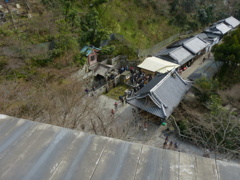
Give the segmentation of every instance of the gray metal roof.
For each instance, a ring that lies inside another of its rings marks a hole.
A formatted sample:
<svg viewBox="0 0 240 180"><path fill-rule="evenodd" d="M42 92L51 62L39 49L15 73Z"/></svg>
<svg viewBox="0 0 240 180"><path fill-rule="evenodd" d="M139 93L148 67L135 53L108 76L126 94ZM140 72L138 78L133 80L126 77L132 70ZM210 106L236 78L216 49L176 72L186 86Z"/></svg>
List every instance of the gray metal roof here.
<svg viewBox="0 0 240 180"><path fill-rule="evenodd" d="M187 62L192 59L195 55L194 55L186 49L184 47L180 46L181 47L167 48L166 48L156 54L156 57L158 57L168 61L174 62L181 65L185 64Z"/></svg>
<svg viewBox="0 0 240 180"><path fill-rule="evenodd" d="M183 39L181 39L167 46L167 48L180 47L181 46L187 41L193 37L194 36L189 36L191 37L187 37Z"/></svg>
<svg viewBox="0 0 240 180"><path fill-rule="evenodd" d="M191 87L191 83L182 79L177 73L176 71L172 71L165 75L162 79L163 75L158 75L148 84L141 89L135 96L128 99L128 103L139 108L158 116L165 119L169 117L173 111L175 107L177 107L180 102L185 94L190 88ZM151 103L147 103L149 98L150 98L155 105L154 107ZM141 99L146 99L144 100L139 100ZM160 78L159 82L158 78ZM158 108L158 110L155 109ZM160 111L158 112L155 111Z"/></svg>
<svg viewBox="0 0 240 180"><path fill-rule="evenodd" d="M229 25L233 28L237 28L235 27L239 26L240 22L235 18L231 16L230 17L225 19L224 22Z"/></svg>
<svg viewBox="0 0 240 180"><path fill-rule="evenodd" d="M214 38L221 39L221 35L217 34L210 33L206 32L205 34L211 39L216 39Z"/></svg>
<svg viewBox="0 0 240 180"><path fill-rule="evenodd" d="M175 151L165 150L140 144L132 143L110 138L98 136L46 124L11 117L4 115L0 115L0 180L88 180L141 180L178 179L180 180L193 179L205 180L207 178L213 180L235 180L239 178L240 174L240 165L201 157L194 155L182 153Z"/></svg>
<svg viewBox="0 0 240 180"><path fill-rule="evenodd" d="M178 64L182 65L189 61L190 60L195 56L183 47L179 47L174 50L170 52L169 51L169 56L176 60L178 63Z"/></svg>
<svg viewBox="0 0 240 180"><path fill-rule="evenodd" d="M208 28L204 30L204 32L216 34L220 35L224 35L232 29L232 28L228 26L224 23L222 21L221 23L217 22L219 23L214 23L213 25Z"/></svg>
<svg viewBox="0 0 240 180"><path fill-rule="evenodd" d="M213 39L208 36L207 33L201 33L197 34L197 36L206 41L210 43L210 45L213 41Z"/></svg>
<svg viewBox="0 0 240 180"><path fill-rule="evenodd" d="M201 51L208 46L209 46L209 43L205 41L197 36L194 37L183 43L183 46L190 51L195 54L199 53Z"/></svg>
<svg viewBox="0 0 240 180"><path fill-rule="evenodd" d="M225 24L223 23L219 23L221 24L216 25L216 29L217 29L223 34L225 34L231 30L231 28Z"/></svg>
<svg viewBox="0 0 240 180"><path fill-rule="evenodd" d="M211 27L204 30L205 33L209 33L210 35L210 33L215 34L221 36L224 34L220 33L222 32L217 29L216 29L215 25L214 27Z"/></svg>

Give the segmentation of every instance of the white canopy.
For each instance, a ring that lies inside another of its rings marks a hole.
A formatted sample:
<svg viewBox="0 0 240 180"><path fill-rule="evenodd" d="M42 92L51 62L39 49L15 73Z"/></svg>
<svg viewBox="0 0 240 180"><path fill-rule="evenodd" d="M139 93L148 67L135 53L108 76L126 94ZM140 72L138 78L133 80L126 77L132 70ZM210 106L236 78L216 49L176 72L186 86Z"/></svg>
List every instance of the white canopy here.
<svg viewBox="0 0 240 180"><path fill-rule="evenodd" d="M176 68L180 66L179 65L168 61L166 61L156 57L150 57L146 58L140 65L137 66L140 68L153 72L165 73L166 72Z"/></svg>

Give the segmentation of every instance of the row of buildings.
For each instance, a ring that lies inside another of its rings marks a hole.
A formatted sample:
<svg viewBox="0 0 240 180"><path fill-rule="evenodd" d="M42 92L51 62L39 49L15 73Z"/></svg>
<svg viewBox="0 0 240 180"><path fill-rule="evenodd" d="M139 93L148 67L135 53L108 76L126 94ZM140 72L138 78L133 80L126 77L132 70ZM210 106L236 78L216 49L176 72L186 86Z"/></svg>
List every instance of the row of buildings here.
<svg viewBox="0 0 240 180"><path fill-rule="evenodd" d="M235 29L239 26L240 22L232 16L231 17L221 20L213 24L202 32L194 36L189 37L178 41L171 44L157 53L156 52L155 56L146 58L138 67L140 68L142 72L155 76L155 78L147 84L133 96L127 99L128 103L134 106L147 112L155 115L159 117L161 121L165 120L170 116L174 109L179 104L183 97L191 87L192 83L191 81L185 80L179 75L178 70L190 66L196 59L210 51L213 46L221 41L221 39L231 31Z"/></svg>
<svg viewBox="0 0 240 180"><path fill-rule="evenodd" d="M153 57L149 57L144 60L143 63L138 66L144 72L152 74L162 73L166 72L164 70L160 70L166 67L174 67L172 68L179 67L183 68L186 66L190 66L195 59L204 54L211 51L211 48L216 44L220 42L224 35L225 35L239 26L239 21L231 16L231 17L221 20L213 24L202 32L194 36L191 36L173 43L169 45L165 48L156 53ZM166 71L169 70L169 68L166 68ZM175 64L170 64L170 62L173 63ZM154 67L153 65L154 62Z"/></svg>

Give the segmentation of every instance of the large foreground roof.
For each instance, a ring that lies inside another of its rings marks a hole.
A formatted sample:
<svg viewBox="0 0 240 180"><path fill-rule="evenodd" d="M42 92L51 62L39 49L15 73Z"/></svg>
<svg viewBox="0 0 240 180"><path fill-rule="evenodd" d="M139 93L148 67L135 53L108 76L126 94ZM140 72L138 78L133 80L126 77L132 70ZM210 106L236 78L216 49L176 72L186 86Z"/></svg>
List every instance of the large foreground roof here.
<svg viewBox="0 0 240 180"><path fill-rule="evenodd" d="M221 161L173 151L156 148L140 144L131 143L115 139L88 134L81 132L41 123L11 117L4 115L0 115L0 179L3 180L117 180L160 180L177 179L182 180L191 179L206 180L204 179L215 180L235 180L240 178L240 165Z"/></svg>

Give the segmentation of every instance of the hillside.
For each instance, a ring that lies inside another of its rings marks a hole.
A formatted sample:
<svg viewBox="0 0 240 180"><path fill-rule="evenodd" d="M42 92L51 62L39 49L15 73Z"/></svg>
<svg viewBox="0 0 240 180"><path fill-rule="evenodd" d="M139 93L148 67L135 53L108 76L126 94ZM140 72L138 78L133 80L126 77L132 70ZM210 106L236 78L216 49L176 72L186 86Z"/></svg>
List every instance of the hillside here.
<svg viewBox="0 0 240 180"><path fill-rule="evenodd" d="M148 48L157 43L177 33L188 31L193 32L203 28L213 22L231 15L239 19L240 15L239 10L240 4L237 0L228 1L228 4L224 4L225 1L221 0L208 1L204 0L173 0L169 1L149 0L133 0L129 1L123 0L80 0L82 1L72 0L65 1L59 0L42 0L36 1L10 1L9 5L10 9L15 6L10 2L19 3L23 9L14 10L11 17L8 12L6 15L6 23L0 27L1 36L9 36L18 33L18 38L32 44L40 43L50 41L59 38L59 33L61 34L65 31L72 38L78 41L81 46L87 43L93 44L99 47L100 41L107 38L109 34L114 33L120 34L136 49L141 49ZM17 32L13 32L13 27L9 28L12 16L14 20ZM1 41L0 45L16 44L12 39L6 43ZM2 3L4 13L7 12L6 4ZM31 19L26 19L28 13L30 15ZM58 27L61 26L64 22L64 29Z"/></svg>

